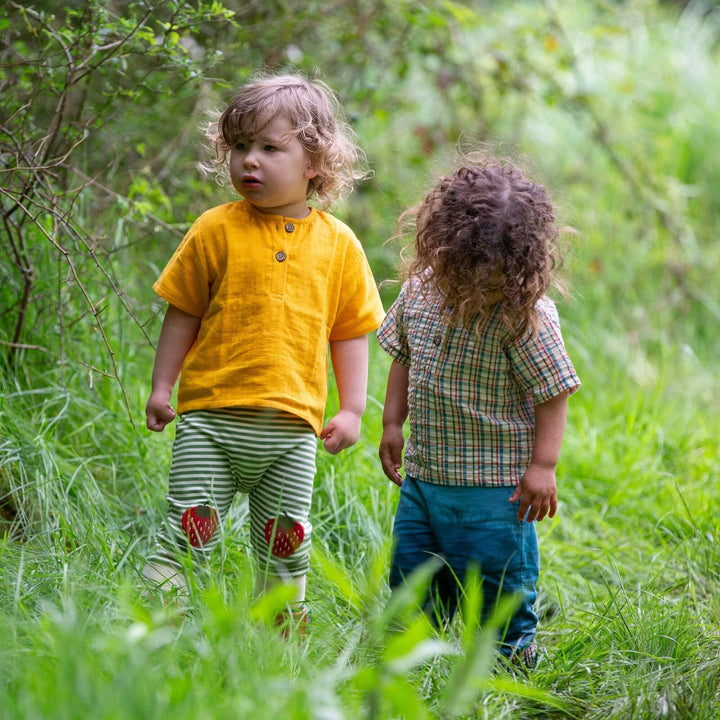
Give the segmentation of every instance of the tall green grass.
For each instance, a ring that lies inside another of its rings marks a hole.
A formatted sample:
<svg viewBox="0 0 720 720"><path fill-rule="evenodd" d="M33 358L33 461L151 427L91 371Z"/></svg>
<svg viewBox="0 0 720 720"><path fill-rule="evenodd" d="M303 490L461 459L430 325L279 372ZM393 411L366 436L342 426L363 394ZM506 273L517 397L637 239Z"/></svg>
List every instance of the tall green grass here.
<svg viewBox="0 0 720 720"><path fill-rule="evenodd" d="M411 598L400 611L403 631L387 608L386 577L391 519L398 492L382 478L375 457L380 409L371 400L361 443L336 459L321 454L313 514L316 548L308 595L313 619L306 642L284 642L267 622L283 598L256 603L252 596L252 569L240 504L206 575L202 573L187 607L146 595L138 574L153 529L160 521L169 439L130 432L118 438L123 414L104 413L88 398L76 406L86 417L82 440L55 446L35 430L41 423L11 425L10 418L47 417L49 396L5 393L2 407L3 437L12 433L17 453L5 460L4 471L16 473L18 493L38 509L32 528L1 546L2 627L6 627L0 716L11 718L161 717L221 716L253 711L257 717L516 717L713 717L718 699L718 533L710 501L717 462L707 443L719 429L713 416L691 415L682 404L667 405L632 387L610 394L590 383L572 400L571 417L560 473L560 515L539 525L543 554L540 639L543 650L540 666L528 680L491 674L489 636L467 632L461 621L438 637L415 612ZM374 349L370 395L381 397L386 360Z"/></svg>
<svg viewBox="0 0 720 720"><path fill-rule="evenodd" d="M554 27L557 42L527 44L546 90L485 97L490 132L530 156L560 197L563 219L579 231L566 264L573 284L570 299L559 303L566 341L584 385L572 401L559 473L560 513L538 525L543 563L539 601L541 659L530 677L494 672L491 628L479 628L472 600L480 590L470 583L467 614L439 634L415 611L415 587L391 601L385 583L397 489L384 479L376 459L388 358L372 345L368 408L360 442L336 458L320 452L313 512L315 554L307 592L312 621L306 640L283 640L269 622L284 601L282 592L255 600L244 504L238 500L208 569L200 569L188 600L147 594L139 573L161 520L172 431L153 436L143 430L143 409L153 352L111 296L107 301L108 326L122 334L117 360L133 422L115 381L102 375L103 348L79 327L65 367L43 366L26 353L15 375L0 374L0 485L2 493L0 556L0 623L4 630L0 666L0 719L289 717L303 720L421 718L715 719L720 713L720 534L715 512L718 496L718 379L717 204L720 176L711 154L718 141L716 16L707 5L691 4L678 21L645 2L614 7L529 5L488 9L487 22L467 28L466 42L502 46L517 38L545 38ZM372 206L378 236L391 234L393 205L415 200L438 156L394 174L393 146L407 117L388 130L370 117L362 129L388 204ZM380 279L389 274L394 249L390 245L372 251ZM578 69L563 55L569 42L583 61ZM351 216L371 200L364 194L344 211ZM147 299L148 333L159 330ZM598 127L607 128L604 144L597 141Z"/></svg>

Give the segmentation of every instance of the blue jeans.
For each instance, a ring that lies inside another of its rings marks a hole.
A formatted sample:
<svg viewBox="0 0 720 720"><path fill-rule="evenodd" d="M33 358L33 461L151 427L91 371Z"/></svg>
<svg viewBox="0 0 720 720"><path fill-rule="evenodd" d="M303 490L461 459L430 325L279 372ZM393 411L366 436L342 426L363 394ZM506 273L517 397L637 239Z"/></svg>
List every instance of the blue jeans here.
<svg viewBox="0 0 720 720"><path fill-rule="evenodd" d="M430 610L449 621L457 609L460 592L470 563L479 566L483 584L482 618L486 619L497 599L503 594L520 593L522 597L521 605L511 620L502 639L501 651L509 655L513 650L525 648L535 637L537 617L533 609L539 572L539 554L535 523L517 520L518 504L507 501L515 488L457 487L432 484L405 477L393 527L394 546L389 584L393 589L432 556L440 557L446 562L433 579L428 600Z"/></svg>

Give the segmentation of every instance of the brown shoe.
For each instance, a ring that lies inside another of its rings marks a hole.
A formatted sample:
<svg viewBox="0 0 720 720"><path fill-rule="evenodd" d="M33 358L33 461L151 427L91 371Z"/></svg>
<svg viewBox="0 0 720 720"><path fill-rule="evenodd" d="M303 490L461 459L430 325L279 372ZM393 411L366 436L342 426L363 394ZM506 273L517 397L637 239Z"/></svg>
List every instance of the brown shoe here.
<svg viewBox="0 0 720 720"><path fill-rule="evenodd" d="M281 628L281 634L284 639L288 639L291 633L291 627L299 638L305 637L310 618L308 610L304 608L299 610L279 613L275 619L275 626Z"/></svg>

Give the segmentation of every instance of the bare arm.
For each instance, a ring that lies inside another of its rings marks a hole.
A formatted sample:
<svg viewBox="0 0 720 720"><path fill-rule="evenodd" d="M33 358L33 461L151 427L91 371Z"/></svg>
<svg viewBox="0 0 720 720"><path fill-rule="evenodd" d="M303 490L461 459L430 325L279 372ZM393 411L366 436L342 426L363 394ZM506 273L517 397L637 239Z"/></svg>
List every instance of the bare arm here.
<svg viewBox="0 0 720 720"><path fill-rule="evenodd" d="M184 359L195 340L202 320L169 304L163 323L156 352L152 375L152 386L151 393L146 405L147 428L160 433L175 416L175 412L170 403L170 398L181 369Z"/></svg>
<svg viewBox="0 0 720 720"><path fill-rule="evenodd" d="M383 415L383 433L379 449L379 455L383 469L387 477L398 486L402 486L402 478L399 472L402 463L404 442L403 425L408 415L408 396L409 368L393 360L389 373Z"/></svg>
<svg viewBox="0 0 720 720"><path fill-rule="evenodd" d="M333 455L354 444L360 436L361 420L366 407L368 364L368 339L366 334L352 339L330 342L331 359L338 389L339 403L339 411L325 426L320 435L326 450Z"/></svg>
<svg viewBox="0 0 720 720"><path fill-rule="evenodd" d="M510 502L520 501L518 517L521 521L528 511L527 520L530 522L534 520L541 521L546 516L553 517L557 509L557 490L555 472L560 453L566 423L567 401L569 393L565 392L546 402L535 407L535 442L530 464L514 493L509 498Z"/></svg>

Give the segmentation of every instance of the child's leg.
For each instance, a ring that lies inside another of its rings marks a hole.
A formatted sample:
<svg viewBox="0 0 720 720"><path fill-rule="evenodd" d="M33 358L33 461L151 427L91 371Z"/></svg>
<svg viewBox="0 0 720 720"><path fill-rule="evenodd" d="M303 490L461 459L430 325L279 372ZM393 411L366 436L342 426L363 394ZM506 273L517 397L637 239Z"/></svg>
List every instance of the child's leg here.
<svg viewBox="0 0 720 720"><path fill-rule="evenodd" d="M441 556L441 550L433 530L433 511L432 504L428 502L425 491L434 487L417 481L411 477L406 477L403 483L393 525L393 549L389 581L392 590L403 584L412 573L432 558ZM458 586L448 566L443 566L433 577L425 605L425 610L433 621L446 622L451 619L455 611Z"/></svg>
<svg viewBox="0 0 720 720"><path fill-rule="evenodd" d="M256 578L255 587L255 594L259 596L271 589L279 583L285 584L289 582L295 585L297 589L296 597L291 601L294 604L300 604L304 602L306 593L306 575L286 579L282 579L275 574L263 572L259 572Z"/></svg>
<svg viewBox="0 0 720 720"><path fill-rule="evenodd" d="M522 602L502 633L501 651L508 656L531 645L535 636L537 617L533 610L539 567L538 545L534 524L517 521L517 504L507 502L513 488L456 487L431 484L405 477L397 510L393 534L395 542L390 577L390 587L395 587L432 556L442 557L447 563L433 578L430 612L444 620L450 620L457 608L468 565L472 563L480 569L483 581L483 601L482 616L485 621L500 595L519 593Z"/></svg>
<svg viewBox="0 0 720 720"><path fill-rule="evenodd" d="M279 583L295 585L295 595L284 612L278 614L276 622L286 636L291 626L300 635L304 635L308 620L308 613L305 606L306 590L306 578L309 567L312 527L309 517L316 466L315 461L317 440L303 428L301 434L291 433L291 446L287 447L266 471L262 479L249 494L249 504L251 528L251 540L258 562L258 575L256 579L256 591L260 593Z"/></svg>
<svg viewBox="0 0 720 720"><path fill-rule="evenodd" d="M263 594L279 583L286 584L293 584L296 588L296 594L283 612L278 613L275 619L275 626L281 627L283 636L287 638L289 629L293 627L298 635L304 636L309 622L309 612L305 604L306 582L306 575L292 578L288 580L281 579L277 576L259 572L256 581L255 590L257 595Z"/></svg>
<svg viewBox="0 0 720 720"><path fill-rule="evenodd" d="M251 540L259 565L258 589L264 589L278 582L291 582L297 586L296 602L301 603L305 600L306 575L309 568L312 528L309 517L316 466L315 462L316 438L305 433L296 437L291 447L287 448L266 471L262 479L249 494L249 504L251 528Z"/></svg>
<svg viewBox="0 0 720 720"><path fill-rule="evenodd" d="M308 424L296 416L268 408L235 408L223 410L224 415L233 426L228 430L225 450L236 481L235 490L248 495L251 543L259 565L259 572L255 584L256 592L260 593L279 582L295 584L295 604L302 604L305 598L305 579L309 564L310 539L312 530L309 518L313 484L316 468L315 461L317 438ZM281 558L272 554L272 545L281 547Z"/></svg>
<svg viewBox="0 0 720 720"><path fill-rule="evenodd" d="M143 578L147 583L156 589L165 591L176 590L183 595L188 595L188 586L182 571L171 565L150 560L148 560L145 565L142 572Z"/></svg>
<svg viewBox="0 0 720 720"><path fill-rule="evenodd" d="M442 488L442 495L434 498L434 505L439 517L445 518L442 527L437 524L437 531L444 555L460 580L464 582L467 567L471 562L479 566L483 580L483 618L487 617L500 596L517 593L521 599L520 607L508 621L501 636L501 652L509 657L531 645L535 638L537 618L533 608L536 597L536 585L539 573L539 555L535 524L517 520L517 503L507 502L513 488L461 488Z"/></svg>
<svg viewBox="0 0 720 720"><path fill-rule="evenodd" d="M193 412L182 416L178 421L167 493L168 510L166 524L158 533L156 548L149 558L143 571L143 576L158 588L171 588L188 589L178 556L191 549L194 561L203 561L217 542L219 532L235 493L230 467L222 447L223 430L213 413Z"/></svg>

